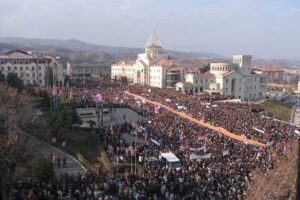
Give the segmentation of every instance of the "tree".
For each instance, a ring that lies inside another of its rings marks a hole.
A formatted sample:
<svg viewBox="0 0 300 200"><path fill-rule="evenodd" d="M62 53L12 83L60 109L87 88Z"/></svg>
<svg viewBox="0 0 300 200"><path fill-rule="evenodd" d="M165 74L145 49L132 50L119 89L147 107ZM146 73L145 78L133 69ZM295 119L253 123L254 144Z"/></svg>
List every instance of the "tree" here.
<svg viewBox="0 0 300 200"><path fill-rule="evenodd" d="M208 64L206 65L201 68L200 67L200 72L203 73L204 73L210 70L210 64Z"/></svg>
<svg viewBox="0 0 300 200"><path fill-rule="evenodd" d="M127 85L128 84L128 80L126 75L124 78L124 84Z"/></svg>
<svg viewBox="0 0 300 200"><path fill-rule="evenodd" d="M52 86L53 84L53 69L51 67L47 67L46 69L45 76L45 85L48 86Z"/></svg>
<svg viewBox="0 0 300 200"><path fill-rule="evenodd" d="M41 159L35 159L28 165L30 165L31 173L34 179L40 181L46 181L44 182L50 181L54 174L53 167L53 165L49 159L39 158Z"/></svg>
<svg viewBox="0 0 300 200"><path fill-rule="evenodd" d="M11 72L10 74L9 72L6 78L6 81L10 86L15 87L19 90L22 90L24 87L23 81L20 79L16 73Z"/></svg>
<svg viewBox="0 0 300 200"><path fill-rule="evenodd" d="M117 82L117 76L115 74L114 81L115 82Z"/></svg>
<svg viewBox="0 0 300 200"><path fill-rule="evenodd" d="M0 73L0 82L5 82L5 76L1 70Z"/></svg>

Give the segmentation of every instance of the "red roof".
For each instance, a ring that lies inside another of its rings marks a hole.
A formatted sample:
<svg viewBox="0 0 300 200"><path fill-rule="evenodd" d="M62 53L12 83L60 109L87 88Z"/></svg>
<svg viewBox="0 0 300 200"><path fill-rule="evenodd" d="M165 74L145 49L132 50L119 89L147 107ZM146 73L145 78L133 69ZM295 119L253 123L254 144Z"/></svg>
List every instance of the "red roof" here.
<svg viewBox="0 0 300 200"><path fill-rule="evenodd" d="M118 61L115 65L131 65L135 64L136 61L134 60L122 60Z"/></svg>
<svg viewBox="0 0 300 200"><path fill-rule="evenodd" d="M170 67L171 66L177 65L173 60L161 59L159 60L152 65L158 65Z"/></svg>

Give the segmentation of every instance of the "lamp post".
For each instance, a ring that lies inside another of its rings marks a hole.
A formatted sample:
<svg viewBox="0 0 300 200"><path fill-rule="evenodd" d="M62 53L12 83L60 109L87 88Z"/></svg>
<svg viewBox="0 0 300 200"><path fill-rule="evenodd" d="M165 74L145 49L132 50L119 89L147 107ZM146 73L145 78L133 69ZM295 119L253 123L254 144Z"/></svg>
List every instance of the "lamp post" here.
<svg viewBox="0 0 300 200"><path fill-rule="evenodd" d="M104 146L106 146L106 135L103 131L103 133L102 132L101 130L103 129L103 105L104 104L100 103L100 107L99 108L99 103L97 103L96 107L96 111L98 119L98 127L99 135L103 134L104 143Z"/></svg>

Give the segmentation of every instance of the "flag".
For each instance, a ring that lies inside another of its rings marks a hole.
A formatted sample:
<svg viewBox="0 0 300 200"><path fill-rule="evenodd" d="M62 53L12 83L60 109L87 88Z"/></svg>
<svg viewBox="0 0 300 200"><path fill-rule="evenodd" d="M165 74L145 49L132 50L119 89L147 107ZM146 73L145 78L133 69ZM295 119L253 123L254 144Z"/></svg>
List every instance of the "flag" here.
<svg viewBox="0 0 300 200"><path fill-rule="evenodd" d="M92 98L95 103L98 103L103 101L103 99L102 95L98 94L96 95L92 95Z"/></svg>
<svg viewBox="0 0 300 200"><path fill-rule="evenodd" d="M53 96L57 96L58 93L57 88L55 85L53 88L52 86L52 94Z"/></svg>

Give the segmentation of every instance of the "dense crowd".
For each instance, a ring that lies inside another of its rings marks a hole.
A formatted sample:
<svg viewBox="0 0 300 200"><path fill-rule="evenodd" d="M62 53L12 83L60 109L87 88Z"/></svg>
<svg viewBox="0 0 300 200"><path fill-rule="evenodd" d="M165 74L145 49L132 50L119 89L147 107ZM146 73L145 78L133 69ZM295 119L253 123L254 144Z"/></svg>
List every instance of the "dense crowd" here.
<svg viewBox="0 0 300 200"><path fill-rule="evenodd" d="M259 169L265 172L276 168L276 159L280 156L284 156L286 151L293 147L292 142L296 139L294 126L264 117L264 112L260 106L252 103L231 103L217 102L226 99L222 96L205 94L195 95L184 95L172 89L161 89L142 86L116 86L112 87L106 86L99 89L91 89L73 88L63 92L78 103L84 103L95 107L91 94L101 94L108 106L126 106L147 117L143 120L106 127L105 132L106 140L105 149L112 162L129 162L138 158L138 162L142 164L145 172L141 177L130 174L123 177L118 177L112 174L106 176L89 173L81 175L68 175L57 178L53 183L22 182L16 182L13 193L13 199L59 199L65 197L76 199L166 199L170 200L181 199L244 199L247 195L247 186L253 178L253 169ZM163 108L159 108L123 93L126 90L145 97L184 112L194 117L217 126L223 127L230 131L265 143L268 147L260 148L228 138L217 132L197 125L172 113L168 112ZM146 158L159 156L159 152L169 152L174 153L181 161L180 169L167 167L165 163L157 161L151 162ZM126 142L127 135L139 138L139 142ZM193 156L206 156L199 159L193 159Z"/></svg>

